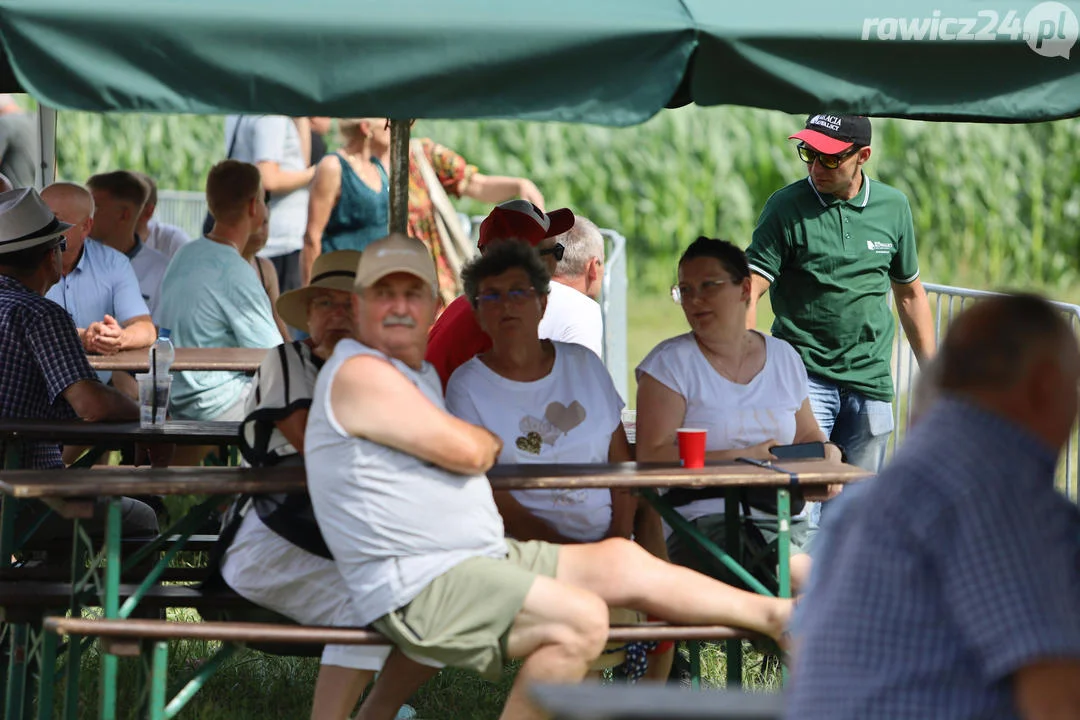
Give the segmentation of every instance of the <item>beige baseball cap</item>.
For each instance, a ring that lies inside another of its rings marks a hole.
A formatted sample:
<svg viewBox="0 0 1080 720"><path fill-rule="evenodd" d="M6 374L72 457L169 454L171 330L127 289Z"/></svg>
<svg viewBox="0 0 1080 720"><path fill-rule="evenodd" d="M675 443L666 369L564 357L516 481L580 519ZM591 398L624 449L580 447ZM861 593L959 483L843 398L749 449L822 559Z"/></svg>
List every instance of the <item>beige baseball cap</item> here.
<svg viewBox="0 0 1080 720"><path fill-rule="evenodd" d="M392 273L407 273L413 275L426 283L435 291L438 285L435 265L430 252L425 244L421 241L401 233L393 233L373 242L363 250L356 272L355 289L357 294Z"/></svg>

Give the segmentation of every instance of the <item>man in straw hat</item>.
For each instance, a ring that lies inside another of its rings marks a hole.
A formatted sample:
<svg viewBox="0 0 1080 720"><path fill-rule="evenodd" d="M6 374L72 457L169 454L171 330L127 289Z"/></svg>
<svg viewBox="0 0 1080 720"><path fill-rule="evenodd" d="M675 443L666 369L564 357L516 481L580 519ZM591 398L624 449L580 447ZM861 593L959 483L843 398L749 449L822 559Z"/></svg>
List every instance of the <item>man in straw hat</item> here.
<svg viewBox="0 0 1080 720"><path fill-rule="evenodd" d="M0 193L0 417L26 419L136 420L140 414L136 403L101 383L88 361L71 318L63 308L44 297L46 291L60 279L66 231L72 226L59 221L34 189L24 188ZM29 456L24 458L25 466L36 469L63 468L59 443L37 442L28 444ZM147 505L128 499L122 509L126 529L157 533L157 518ZM37 533L37 538L70 529L67 522L58 522L54 528L48 521ZM20 523L31 521L36 509L30 508L20 516Z"/></svg>
<svg viewBox="0 0 1080 720"><path fill-rule="evenodd" d="M499 677L505 658L525 658L503 718L542 718L526 692L528 682L579 682L604 647L608 632L609 604L644 611L670 622L737 625L779 638L790 613L790 601L744 592L658 559L628 540L612 539L597 543L561 546L540 542L518 542L507 538L485 474L502 450L497 435L447 414L437 373L424 359L427 334L437 308L437 270L423 242L394 233L367 246L358 265L354 304L356 339L341 339L317 380L304 441L308 486L320 530L354 601L356 622L374 625L398 647L370 697L385 708L382 693L400 690L382 679L393 677L403 656L427 665L471 668L489 677ZM381 717L362 709L361 718Z"/></svg>

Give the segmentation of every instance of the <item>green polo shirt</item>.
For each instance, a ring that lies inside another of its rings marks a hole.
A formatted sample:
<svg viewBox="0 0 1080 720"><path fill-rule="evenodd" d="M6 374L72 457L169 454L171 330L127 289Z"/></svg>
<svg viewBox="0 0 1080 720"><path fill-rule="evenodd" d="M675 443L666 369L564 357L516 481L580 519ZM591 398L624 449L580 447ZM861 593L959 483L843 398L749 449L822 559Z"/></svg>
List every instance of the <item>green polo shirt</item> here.
<svg viewBox="0 0 1080 720"><path fill-rule="evenodd" d="M819 193L808 176L781 189L768 198L747 252L751 270L770 281L770 296L775 317L771 333L793 345L802 357L808 371L874 399L891 401L894 393L891 375L891 356L895 325L888 301L890 281L906 285L918 279L919 271L912 216L908 200L901 192L865 176L861 193L847 201Z"/></svg>

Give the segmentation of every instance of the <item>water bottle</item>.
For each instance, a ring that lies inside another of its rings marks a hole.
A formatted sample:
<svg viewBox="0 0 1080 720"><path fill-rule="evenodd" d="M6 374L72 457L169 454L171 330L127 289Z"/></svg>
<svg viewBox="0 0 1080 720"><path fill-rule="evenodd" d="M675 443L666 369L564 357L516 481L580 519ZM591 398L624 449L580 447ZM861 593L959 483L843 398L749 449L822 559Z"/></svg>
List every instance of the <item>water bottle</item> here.
<svg viewBox="0 0 1080 720"><path fill-rule="evenodd" d="M151 372L158 377L164 377L168 375L175 358L175 350L170 338L171 330L166 328L160 328L157 340L151 345L149 353L150 367Z"/></svg>
<svg viewBox="0 0 1080 720"><path fill-rule="evenodd" d="M140 415L141 426L145 428L162 428L166 421L171 385L170 371L175 357L175 350L170 338L170 329L160 328L157 340L149 348L149 373L137 374L136 379L139 385Z"/></svg>

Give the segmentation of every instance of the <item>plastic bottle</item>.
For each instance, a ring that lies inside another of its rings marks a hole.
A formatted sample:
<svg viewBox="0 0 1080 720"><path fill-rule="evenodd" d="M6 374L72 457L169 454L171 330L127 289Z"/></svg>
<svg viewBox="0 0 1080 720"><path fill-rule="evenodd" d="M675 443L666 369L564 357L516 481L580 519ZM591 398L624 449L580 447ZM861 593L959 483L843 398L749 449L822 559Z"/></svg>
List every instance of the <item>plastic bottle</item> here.
<svg viewBox="0 0 1080 720"><path fill-rule="evenodd" d="M160 328L157 340L150 347L149 354L150 372L158 376L168 375L175 358L175 350L170 338L171 330L166 328Z"/></svg>

